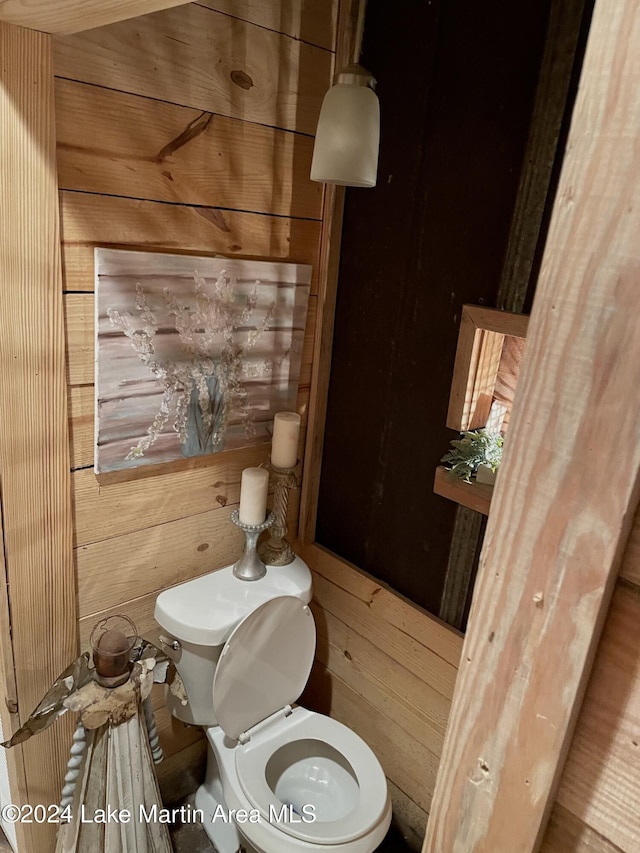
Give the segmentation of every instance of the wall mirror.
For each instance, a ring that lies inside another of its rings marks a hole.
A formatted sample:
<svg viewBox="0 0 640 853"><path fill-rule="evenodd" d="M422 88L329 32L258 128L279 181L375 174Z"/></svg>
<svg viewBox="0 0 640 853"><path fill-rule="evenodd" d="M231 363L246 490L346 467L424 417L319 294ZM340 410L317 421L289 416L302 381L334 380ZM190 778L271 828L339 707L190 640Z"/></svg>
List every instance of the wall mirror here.
<svg viewBox="0 0 640 853"><path fill-rule="evenodd" d="M451 429L462 431L488 427L491 431L506 434L525 345L529 316L471 305L463 305L446 424ZM469 483L451 478L444 466L437 466L434 482L434 492L477 512L488 515L493 487L475 482Z"/></svg>

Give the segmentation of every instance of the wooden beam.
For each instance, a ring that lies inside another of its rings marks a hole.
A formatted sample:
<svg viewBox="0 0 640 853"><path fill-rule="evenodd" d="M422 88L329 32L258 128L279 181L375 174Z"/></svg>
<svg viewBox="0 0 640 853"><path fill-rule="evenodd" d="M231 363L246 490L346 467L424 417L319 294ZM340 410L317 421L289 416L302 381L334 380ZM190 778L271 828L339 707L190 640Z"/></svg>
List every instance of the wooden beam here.
<svg viewBox="0 0 640 853"><path fill-rule="evenodd" d="M539 847L638 499L640 463L640 348L638 271L640 267L640 151L636 141L640 119L640 23L637 0L597 1L570 136L527 340L527 348L500 476L495 490L474 600L424 847L425 853L485 853L498 850L536 851Z"/></svg>
<svg viewBox="0 0 640 853"><path fill-rule="evenodd" d="M6 568L10 594L10 610L19 718L23 724L55 678L77 655L76 601L73 560L61 269L55 153L55 132L51 46L49 36L0 23L0 125L3 134L0 155L0 343L0 461ZM58 802L70 727L63 722L23 746L28 802L47 804ZM56 827L31 824L27 849L46 852L51 846Z"/></svg>
<svg viewBox="0 0 640 853"><path fill-rule="evenodd" d="M11 24L51 34L71 34L188 3L191 0L0 0L0 22Z"/></svg>

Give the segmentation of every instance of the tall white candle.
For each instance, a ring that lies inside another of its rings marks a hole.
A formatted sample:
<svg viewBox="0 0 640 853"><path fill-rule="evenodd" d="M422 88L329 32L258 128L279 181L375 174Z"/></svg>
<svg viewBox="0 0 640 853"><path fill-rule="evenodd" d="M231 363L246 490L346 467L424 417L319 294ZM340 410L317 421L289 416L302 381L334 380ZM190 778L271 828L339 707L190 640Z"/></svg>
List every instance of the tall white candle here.
<svg viewBox="0 0 640 853"><path fill-rule="evenodd" d="M300 415L294 412L278 412L274 418L274 428L272 441L271 462L274 467L281 468L293 468L297 462L297 455L300 426Z"/></svg>
<svg viewBox="0 0 640 853"><path fill-rule="evenodd" d="M269 477L268 470L261 468L251 467L242 470L239 517L240 522L249 525L261 525L265 520Z"/></svg>

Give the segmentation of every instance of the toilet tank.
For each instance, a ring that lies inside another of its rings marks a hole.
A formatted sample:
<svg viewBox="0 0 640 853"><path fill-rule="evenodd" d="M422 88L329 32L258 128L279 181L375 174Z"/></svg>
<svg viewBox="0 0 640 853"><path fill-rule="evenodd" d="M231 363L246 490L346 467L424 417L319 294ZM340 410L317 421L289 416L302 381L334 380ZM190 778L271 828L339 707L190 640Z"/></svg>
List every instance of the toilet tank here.
<svg viewBox="0 0 640 853"><path fill-rule="evenodd" d="M296 556L290 565L278 567L267 566L265 577L255 581L238 580L233 574L233 566L229 566L164 591L157 597L154 616L161 628L161 641L165 650L175 663L180 678L167 689L167 705L172 715L187 723L205 726L217 725L213 707L213 680L217 663L227 640L234 628L255 609L267 601L282 596L295 596L305 603L310 602L312 591L310 570L302 559Z"/></svg>

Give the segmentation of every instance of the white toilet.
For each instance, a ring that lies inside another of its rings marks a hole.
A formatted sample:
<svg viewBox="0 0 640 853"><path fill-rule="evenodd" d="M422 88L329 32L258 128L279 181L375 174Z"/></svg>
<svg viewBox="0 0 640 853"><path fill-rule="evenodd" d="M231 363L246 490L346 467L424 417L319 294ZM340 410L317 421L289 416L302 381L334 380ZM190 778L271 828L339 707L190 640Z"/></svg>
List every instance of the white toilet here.
<svg viewBox="0 0 640 853"><path fill-rule="evenodd" d="M372 853L382 841L391 821L391 808L385 776L375 755L364 741L338 721L300 707L291 707L304 689L314 660L316 629L308 603L311 598L311 573L299 556L287 567L268 567L265 577L251 582L236 579L230 566L163 592L156 601L155 618L162 628L161 641L175 663L180 679L166 695L172 714L185 722L205 726L209 745L206 779L197 791L195 807L202 811L203 824L218 853L297 853L302 850L317 853Z"/></svg>

